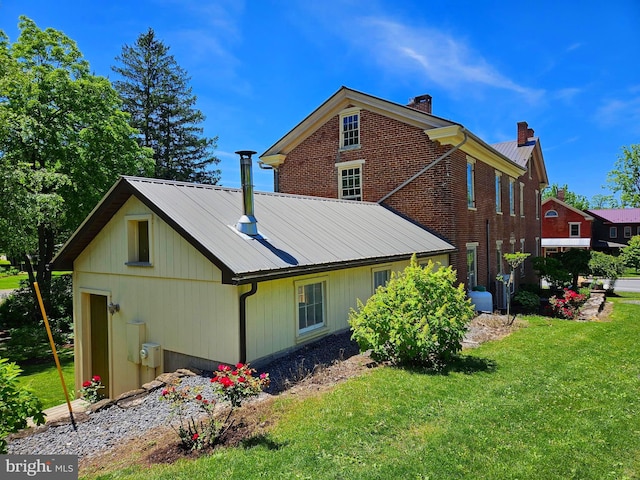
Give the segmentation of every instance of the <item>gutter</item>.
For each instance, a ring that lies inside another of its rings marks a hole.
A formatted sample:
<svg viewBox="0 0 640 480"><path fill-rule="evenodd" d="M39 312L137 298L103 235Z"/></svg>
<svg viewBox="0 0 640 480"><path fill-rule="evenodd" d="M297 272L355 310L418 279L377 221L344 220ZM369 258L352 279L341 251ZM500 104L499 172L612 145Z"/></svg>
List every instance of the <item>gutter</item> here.
<svg viewBox="0 0 640 480"><path fill-rule="evenodd" d="M246 299L250 296L254 295L257 291L257 282L251 282L251 289L248 291L240 295L239 300L239 318L240 340L240 363L246 363L247 351L246 324Z"/></svg>
<svg viewBox="0 0 640 480"><path fill-rule="evenodd" d="M403 188L447 157L462 147L468 140L468 135L465 127L462 125L460 130L464 136L463 140L458 144L435 160L390 192L381 198L377 203L381 204L382 203Z"/></svg>

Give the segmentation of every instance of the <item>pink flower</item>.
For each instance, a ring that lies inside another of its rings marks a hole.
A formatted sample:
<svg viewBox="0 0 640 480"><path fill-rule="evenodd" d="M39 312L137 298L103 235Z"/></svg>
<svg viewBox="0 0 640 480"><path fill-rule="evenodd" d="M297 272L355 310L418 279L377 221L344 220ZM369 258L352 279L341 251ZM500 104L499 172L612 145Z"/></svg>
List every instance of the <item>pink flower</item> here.
<svg viewBox="0 0 640 480"><path fill-rule="evenodd" d="M220 378L219 382L224 388L228 388L234 385L234 382L230 379L226 377L221 377L223 378Z"/></svg>
<svg viewBox="0 0 640 480"><path fill-rule="evenodd" d="M262 380L265 380L268 376L268 374L267 373L263 373L258 377Z"/></svg>
<svg viewBox="0 0 640 480"><path fill-rule="evenodd" d="M166 396L169 392L167 389L163 389L161 393L162 396Z"/></svg>
<svg viewBox="0 0 640 480"><path fill-rule="evenodd" d="M234 376L237 376L238 375L238 371L236 370L235 370L230 373Z"/></svg>

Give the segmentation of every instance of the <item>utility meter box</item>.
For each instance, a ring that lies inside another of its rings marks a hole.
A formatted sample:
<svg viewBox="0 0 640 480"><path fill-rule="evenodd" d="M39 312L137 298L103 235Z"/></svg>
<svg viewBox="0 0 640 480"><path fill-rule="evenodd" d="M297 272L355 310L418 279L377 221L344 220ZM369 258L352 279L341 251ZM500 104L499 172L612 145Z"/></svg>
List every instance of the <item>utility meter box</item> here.
<svg viewBox="0 0 640 480"><path fill-rule="evenodd" d="M161 363L161 346L156 343L143 343L140 352L141 364L146 367L155 368L159 367Z"/></svg>

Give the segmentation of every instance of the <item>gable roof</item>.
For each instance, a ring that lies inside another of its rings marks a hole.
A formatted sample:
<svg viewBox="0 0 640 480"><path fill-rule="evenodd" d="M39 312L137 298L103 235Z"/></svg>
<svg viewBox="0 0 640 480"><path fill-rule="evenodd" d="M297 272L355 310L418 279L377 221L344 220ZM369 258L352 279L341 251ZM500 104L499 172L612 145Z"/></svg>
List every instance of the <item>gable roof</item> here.
<svg viewBox="0 0 640 480"><path fill-rule="evenodd" d="M588 212L608 222L621 224L626 223L640 223L640 208L624 208L622 209L598 209L588 210Z"/></svg>
<svg viewBox="0 0 640 480"><path fill-rule="evenodd" d="M555 197L549 197L542 201L541 206L551 202L556 203L578 214L583 216L585 220L590 221L594 219L592 216L585 212L574 207L566 202L562 201Z"/></svg>
<svg viewBox="0 0 640 480"><path fill-rule="evenodd" d="M255 193L255 214L258 220L259 237L253 238L239 233L234 226L242 214L242 190L212 186L134 177L121 177L53 259L52 265L55 270L68 270L73 268L73 262L131 196L136 197L174 229L209 260L222 270L223 283L240 284L349 267L368 265L409 258L414 252L419 256L432 255L454 251L453 246L420 226L375 203L350 201L270 193Z"/></svg>
<svg viewBox="0 0 640 480"><path fill-rule="evenodd" d="M428 138L444 145L460 145L460 149L472 156L499 167L503 171L515 177L522 175L526 170L526 165L523 167L485 142L460 124L416 109L383 99L343 86L273 145L266 150L260 157L262 163L276 167L284 162L288 153L319 128L346 108L352 106L365 109L423 129Z"/></svg>
<svg viewBox="0 0 640 480"><path fill-rule="evenodd" d="M525 145L519 146L517 140L507 141L497 143L490 145L496 150L527 170L529 160L535 163L535 167L539 169L539 174L542 185L541 189L548 185L548 177L545 164L543 158L539 137L533 137L528 140ZM536 156L539 158L539 162L535 162Z"/></svg>

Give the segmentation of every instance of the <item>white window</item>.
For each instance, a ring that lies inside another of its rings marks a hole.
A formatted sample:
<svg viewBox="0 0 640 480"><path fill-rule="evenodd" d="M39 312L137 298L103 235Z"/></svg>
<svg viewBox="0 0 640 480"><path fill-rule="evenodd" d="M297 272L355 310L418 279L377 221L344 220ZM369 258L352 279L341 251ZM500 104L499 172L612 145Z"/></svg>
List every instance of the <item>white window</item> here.
<svg viewBox="0 0 640 480"><path fill-rule="evenodd" d="M496 213L502 213L502 173L497 171L495 173L495 187L496 209Z"/></svg>
<svg viewBox="0 0 640 480"><path fill-rule="evenodd" d="M496 243L496 253L497 273L500 274L504 273L503 270L503 256L502 247L503 243L502 240L497 240Z"/></svg>
<svg viewBox="0 0 640 480"><path fill-rule="evenodd" d="M617 238L618 234L617 229L617 227L613 226L609 228L609 237L612 238Z"/></svg>
<svg viewBox="0 0 640 480"><path fill-rule="evenodd" d="M631 226L625 226L624 229L624 238L631 238L632 234L632 230Z"/></svg>
<svg viewBox="0 0 640 480"><path fill-rule="evenodd" d="M477 285L477 251L478 243L476 242L474 243L469 243L466 245L467 261L467 288L470 290Z"/></svg>
<svg viewBox="0 0 640 480"><path fill-rule="evenodd" d="M476 204L475 199L475 161L467 156L467 200L468 208L475 208Z"/></svg>
<svg viewBox="0 0 640 480"><path fill-rule="evenodd" d="M525 261L521 263L520 268L520 273L521 277L524 277L525 275L525 267L526 261ZM525 253L525 239L520 239L520 251L521 253Z"/></svg>
<svg viewBox="0 0 640 480"><path fill-rule="evenodd" d="M509 180L509 211L511 216L515 216L515 181L512 177Z"/></svg>
<svg viewBox="0 0 640 480"><path fill-rule="evenodd" d="M318 279L296 282L297 317L298 327L298 333L302 334L321 327L325 325L326 307L326 281L318 281Z"/></svg>
<svg viewBox="0 0 640 480"><path fill-rule="evenodd" d="M391 277L391 270L385 266L381 268L376 268L372 270L373 291L375 292L378 288L382 286L382 287L386 286Z"/></svg>
<svg viewBox="0 0 640 480"><path fill-rule="evenodd" d="M338 188L339 198L343 199L360 201L363 199L362 194L362 167L364 163L364 160L358 160L360 161L340 163L336 164L338 171Z"/></svg>
<svg viewBox="0 0 640 480"><path fill-rule="evenodd" d="M578 222L570 222L569 225L569 236L572 237L580 237L580 223Z"/></svg>
<svg viewBox="0 0 640 480"><path fill-rule="evenodd" d="M558 212L555 210L548 210L545 214L545 218L558 217Z"/></svg>
<svg viewBox="0 0 640 480"><path fill-rule="evenodd" d="M535 204L536 212L536 220L540 218L540 194L539 190L535 190L535 198L536 206Z"/></svg>
<svg viewBox="0 0 640 480"><path fill-rule="evenodd" d="M132 266L150 266L152 263L152 218L150 214L144 214L142 215L127 215L125 218L126 224L128 257L125 263Z"/></svg>
<svg viewBox="0 0 640 480"><path fill-rule="evenodd" d="M525 216L524 209L524 183L520 182L519 197L519 204L521 218Z"/></svg>
<svg viewBox="0 0 640 480"><path fill-rule="evenodd" d="M348 149L360 147L360 113L358 109L350 109L341 113L340 118L341 140L341 149Z"/></svg>

